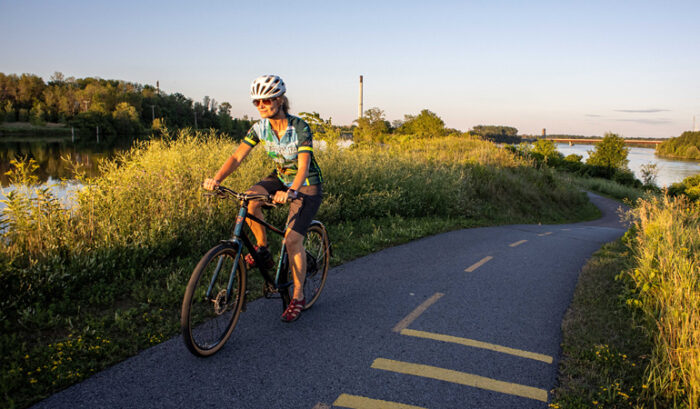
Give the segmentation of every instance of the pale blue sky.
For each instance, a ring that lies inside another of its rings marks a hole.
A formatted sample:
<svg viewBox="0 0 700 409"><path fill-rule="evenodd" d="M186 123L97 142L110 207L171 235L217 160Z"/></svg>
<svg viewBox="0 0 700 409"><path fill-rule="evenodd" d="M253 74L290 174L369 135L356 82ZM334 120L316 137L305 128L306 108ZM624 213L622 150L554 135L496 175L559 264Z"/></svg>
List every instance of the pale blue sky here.
<svg viewBox="0 0 700 409"><path fill-rule="evenodd" d="M342 1L130 1L58 1L0 0L0 73L36 73L47 81L55 70L74 77L94 76L154 85L158 79L163 90L170 93L179 92L197 101L206 95L232 104L234 117L256 113L248 98L249 81L261 74L278 73L286 81L293 111L315 111L339 124L349 124L356 118L359 74L365 77L364 106L382 108L391 121L427 108L441 116L449 127L466 130L478 124L513 125L526 135L539 132L596 135L611 131L630 137L669 137L691 129L694 114L700 125L700 1Z"/></svg>

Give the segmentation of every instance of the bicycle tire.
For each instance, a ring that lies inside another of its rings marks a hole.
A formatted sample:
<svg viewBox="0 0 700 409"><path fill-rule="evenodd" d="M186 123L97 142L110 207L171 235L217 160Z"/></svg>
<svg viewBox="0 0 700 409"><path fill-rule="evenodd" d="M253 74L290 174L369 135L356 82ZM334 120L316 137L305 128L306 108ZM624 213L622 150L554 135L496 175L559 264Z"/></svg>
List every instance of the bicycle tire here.
<svg viewBox="0 0 700 409"><path fill-rule="evenodd" d="M304 247L306 251L307 259L307 272L304 284L304 298L306 301L305 310L309 309L318 299L326 283L330 259L330 241L327 231L321 222L314 220L308 229L304 239ZM288 281L293 280L291 269L288 269ZM293 298L293 286L289 286L289 296Z"/></svg>
<svg viewBox="0 0 700 409"><path fill-rule="evenodd" d="M185 345L191 353L197 356L204 357L210 356L219 351L230 337L239 319L242 307L245 301L246 279L246 268L241 256L238 263L234 265L235 258L238 251L237 246L232 244L220 244L210 250L204 255L195 268L188 283L183 300L181 318L181 331ZM227 287L232 274L233 276L232 295L228 296ZM207 295L210 285L211 289Z"/></svg>

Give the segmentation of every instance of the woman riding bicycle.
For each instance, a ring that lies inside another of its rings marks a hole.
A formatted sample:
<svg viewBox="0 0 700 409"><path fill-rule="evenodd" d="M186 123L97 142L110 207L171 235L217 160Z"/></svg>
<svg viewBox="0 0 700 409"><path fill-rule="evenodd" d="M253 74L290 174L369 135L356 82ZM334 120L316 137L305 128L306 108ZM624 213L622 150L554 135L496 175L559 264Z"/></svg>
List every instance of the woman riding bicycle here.
<svg viewBox="0 0 700 409"><path fill-rule="evenodd" d="M243 141L221 167L213 178L206 179L203 185L205 189L214 190L227 177L238 168L243 160L257 144L261 143L276 164L276 169L269 175L250 188L247 193L271 194L275 203L284 203L291 200L284 242L289 256L294 282L294 291L293 298L281 318L284 322L292 322L298 318L305 304L303 289L306 273L306 255L303 243L304 236L322 201L322 174L313 154L312 134L308 124L299 118L289 114L289 102L285 94L286 88L282 79L275 75L262 75L252 82L250 95L262 119L254 124ZM261 259L272 265L272 256L267 248L267 235L263 226L251 220L246 220L257 241L256 250ZM263 203L258 200L250 203L248 210L258 218L263 219L262 209ZM248 254L246 261L250 268L254 266L254 259Z"/></svg>

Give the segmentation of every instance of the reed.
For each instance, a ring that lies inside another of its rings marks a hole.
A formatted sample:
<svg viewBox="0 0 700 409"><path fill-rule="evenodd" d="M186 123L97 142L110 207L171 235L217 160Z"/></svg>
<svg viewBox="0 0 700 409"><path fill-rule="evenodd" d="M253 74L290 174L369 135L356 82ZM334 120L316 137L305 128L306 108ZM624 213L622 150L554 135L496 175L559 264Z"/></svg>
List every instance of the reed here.
<svg viewBox="0 0 700 409"><path fill-rule="evenodd" d="M634 246L635 251L636 267L624 276L633 284L632 293L628 300L629 304L643 311L647 324L654 335L654 345L647 374L650 387L648 393L677 403L679 407L696 408L700 405L700 205L683 197L673 198L664 197L638 201L635 225L637 231Z"/></svg>

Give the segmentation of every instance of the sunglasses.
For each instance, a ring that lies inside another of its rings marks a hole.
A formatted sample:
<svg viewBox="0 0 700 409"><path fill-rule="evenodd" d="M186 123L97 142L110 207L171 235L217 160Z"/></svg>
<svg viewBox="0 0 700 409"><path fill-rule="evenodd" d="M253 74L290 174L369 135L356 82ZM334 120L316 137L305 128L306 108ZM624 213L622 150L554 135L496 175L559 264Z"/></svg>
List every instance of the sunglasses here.
<svg viewBox="0 0 700 409"><path fill-rule="evenodd" d="M256 107L263 105L267 106L271 105L274 98L269 98L271 99L264 99L254 100L253 103Z"/></svg>

